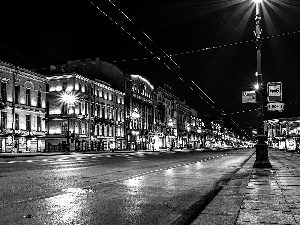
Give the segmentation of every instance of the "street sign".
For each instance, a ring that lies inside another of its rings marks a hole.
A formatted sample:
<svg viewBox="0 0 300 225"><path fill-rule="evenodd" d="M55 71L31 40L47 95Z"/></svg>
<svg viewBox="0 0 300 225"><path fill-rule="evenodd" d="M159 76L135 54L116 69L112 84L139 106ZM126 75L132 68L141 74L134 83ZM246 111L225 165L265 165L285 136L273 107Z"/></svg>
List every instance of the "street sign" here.
<svg viewBox="0 0 300 225"><path fill-rule="evenodd" d="M256 92L254 91L246 91L242 92L242 103L254 103L258 102L256 100Z"/></svg>
<svg viewBox="0 0 300 225"><path fill-rule="evenodd" d="M270 103L267 104L268 110L269 111L282 111L284 108L284 103L274 102Z"/></svg>
<svg viewBox="0 0 300 225"><path fill-rule="evenodd" d="M268 92L268 102L277 102L282 101L282 83L280 82L270 82L267 84Z"/></svg>

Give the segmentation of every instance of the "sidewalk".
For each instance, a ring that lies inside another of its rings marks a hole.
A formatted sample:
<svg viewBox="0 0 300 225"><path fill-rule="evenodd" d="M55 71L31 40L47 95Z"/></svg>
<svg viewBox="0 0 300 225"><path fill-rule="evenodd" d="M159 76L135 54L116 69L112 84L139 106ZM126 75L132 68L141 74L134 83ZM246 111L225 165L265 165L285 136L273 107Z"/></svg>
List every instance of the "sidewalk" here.
<svg viewBox="0 0 300 225"><path fill-rule="evenodd" d="M300 224L300 154L283 152L276 149L269 149L269 158L272 165L272 169L257 169L252 168L255 160L255 153L251 157L218 194L199 215L192 225L208 225L212 224L217 225L230 225L275 224Z"/></svg>

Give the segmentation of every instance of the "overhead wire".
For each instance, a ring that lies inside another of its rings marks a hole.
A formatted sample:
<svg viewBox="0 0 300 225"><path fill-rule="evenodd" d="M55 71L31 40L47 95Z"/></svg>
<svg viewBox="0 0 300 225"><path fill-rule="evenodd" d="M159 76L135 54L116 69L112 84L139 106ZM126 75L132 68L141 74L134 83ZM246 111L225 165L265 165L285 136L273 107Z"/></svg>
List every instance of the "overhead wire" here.
<svg viewBox="0 0 300 225"><path fill-rule="evenodd" d="M87 0L95 7L104 15L108 18L115 24L119 27L132 38L136 41L152 55L151 59L156 59L165 65L168 69L176 74L179 79L187 85L190 89L194 91L193 86L197 88L196 90L200 91L201 94L205 96L206 100L200 95L197 96L201 96L201 99L214 109L222 116L228 117L232 124L236 125L238 128L238 125L233 119L228 116L221 107L217 106L215 102L192 80L188 79L184 79L165 62L161 59L166 59L171 61L174 66L178 69L181 70L180 66L172 59L172 56L194 53L195 52L205 51L219 48L224 47L247 43L254 40L241 42L237 42L218 46L209 47L201 49L178 53L172 55L165 52L162 48L158 47L156 43L141 29L139 29L143 37L157 48L160 52L160 54L155 53L150 49L144 44L139 40L130 32L123 26L116 21L109 15L106 13L91 0ZM138 28L133 21L118 7L110 0L108 0L111 5L122 14L131 25L136 29ZM145 60L150 59L149 57L144 57L141 59ZM136 58L137 59L132 59L135 61L140 60ZM122 60L123 63L128 60ZM112 61L115 62L117 61Z"/></svg>

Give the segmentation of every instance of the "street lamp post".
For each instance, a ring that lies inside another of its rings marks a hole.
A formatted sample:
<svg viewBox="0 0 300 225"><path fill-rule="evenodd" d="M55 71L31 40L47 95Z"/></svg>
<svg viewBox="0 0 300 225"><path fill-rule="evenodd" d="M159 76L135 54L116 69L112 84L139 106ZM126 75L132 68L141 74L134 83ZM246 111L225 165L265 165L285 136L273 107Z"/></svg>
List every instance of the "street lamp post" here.
<svg viewBox="0 0 300 225"><path fill-rule="evenodd" d="M69 136L70 130L70 121L69 108L74 106L77 100L75 95L71 93L67 92L66 92L62 94L61 97L62 102L67 106L67 136L66 134L67 143L66 141L67 145L66 150L69 151L70 149L70 134Z"/></svg>
<svg viewBox="0 0 300 225"><path fill-rule="evenodd" d="M255 34L255 41L257 53L257 70L256 74L258 89L257 88L258 106L258 112L257 116L258 126L258 131L256 149L256 159L253 166L255 168L271 168L272 166L269 161L268 154L267 144L265 143L267 139L266 135L264 133L264 115L263 110L264 105L263 103L262 88L262 84L261 61L261 49L262 45L261 30L262 32L260 25L261 20L260 9L262 0L253 0L256 6L256 13L255 18L256 28L254 32Z"/></svg>
<svg viewBox="0 0 300 225"><path fill-rule="evenodd" d="M190 124L188 124L187 127L188 134L187 135L187 148L190 149Z"/></svg>
<svg viewBox="0 0 300 225"><path fill-rule="evenodd" d="M140 113L139 113L137 108L134 108L132 113L131 114L131 122L134 122L134 124L136 119L137 121L140 117ZM135 131L135 151L139 150L137 148L137 135L138 135ZM135 127L136 126L132 126L133 130ZM137 123L137 127L138 129L138 125Z"/></svg>
<svg viewBox="0 0 300 225"><path fill-rule="evenodd" d="M171 137L172 135L173 124L173 120L170 118L168 121L167 126L168 124L169 130L169 135L170 149L171 151L173 148L173 141Z"/></svg>

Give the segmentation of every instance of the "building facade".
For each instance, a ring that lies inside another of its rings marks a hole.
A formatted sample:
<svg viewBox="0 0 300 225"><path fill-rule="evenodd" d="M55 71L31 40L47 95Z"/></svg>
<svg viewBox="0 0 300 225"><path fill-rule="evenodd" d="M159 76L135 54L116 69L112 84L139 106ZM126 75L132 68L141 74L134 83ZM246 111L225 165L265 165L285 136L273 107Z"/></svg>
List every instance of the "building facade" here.
<svg viewBox="0 0 300 225"><path fill-rule="evenodd" d="M165 84L163 88L159 86L155 88L156 112L156 123L157 138L156 138L159 142L159 148L165 148L176 147L177 139L178 135L177 128L177 121L176 114L175 103L178 99L173 93L172 95L171 88Z"/></svg>
<svg viewBox="0 0 300 225"><path fill-rule="evenodd" d="M47 130L48 128L47 143L47 150L51 151L60 150L83 151L91 150L93 151L122 149L125 148L124 127L124 93L113 88L108 83L95 79L90 79L76 73L67 73L55 75L47 76L49 84L49 92L47 95L48 111Z"/></svg>
<svg viewBox="0 0 300 225"><path fill-rule="evenodd" d="M127 134L127 148L136 150L143 149L149 149L153 148L153 143L154 141L151 135L154 131L154 103L153 94L154 88L152 84L148 80L143 77L139 75L130 75L130 79L128 85L126 85L128 90L130 90L127 97L127 107L126 114L127 124L126 128Z"/></svg>
<svg viewBox="0 0 300 225"><path fill-rule="evenodd" d="M0 92L1 98L0 103L1 107L0 112L1 119L0 142L0 152L42 152L45 148L45 135L46 131L45 126L46 100L46 77L37 73L4 62L0 62L0 77L1 81Z"/></svg>
<svg viewBox="0 0 300 225"><path fill-rule="evenodd" d="M191 145L190 140L190 126L189 126L191 122L191 110L190 106L187 105L186 102L178 99L176 100L175 101L175 111L174 117L177 123L177 146L180 147L186 147L190 148Z"/></svg>

